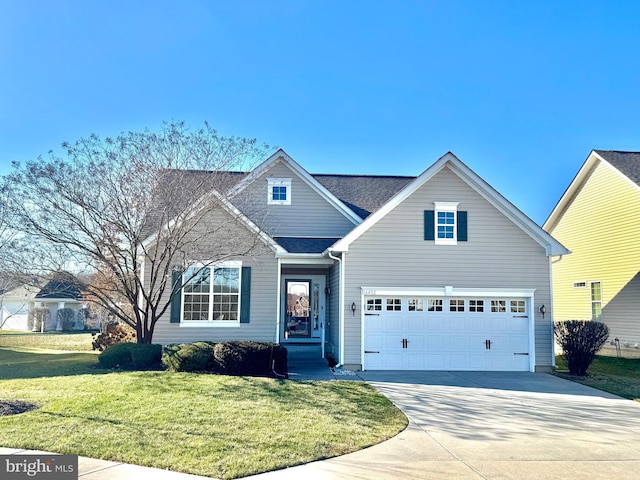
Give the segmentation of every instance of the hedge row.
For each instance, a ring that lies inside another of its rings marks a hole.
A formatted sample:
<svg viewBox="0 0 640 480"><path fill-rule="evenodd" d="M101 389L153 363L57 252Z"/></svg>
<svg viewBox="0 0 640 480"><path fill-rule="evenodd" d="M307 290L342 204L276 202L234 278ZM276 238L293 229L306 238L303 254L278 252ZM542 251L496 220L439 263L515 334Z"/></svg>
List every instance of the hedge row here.
<svg viewBox="0 0 640 480"><path fill-rule="evenodd" d="M160 365L162 354L162 346L158 344L143 344L126 342L113 345L102 352L98 357L100 364L103 368L113 368L134 369L139 370L153 368Z"/></svg>
<svg viewBox="0 0 640 480"><path fill-rule="evenodd" d="M186 372L205 372L232 375L264 376L281 375L285 376L287 372L287 351L285 347L272 343L249 341L230 341L217 343L209 342L200 342L171 345L166 348L162 358L162 363L168 370Z"/></svg>

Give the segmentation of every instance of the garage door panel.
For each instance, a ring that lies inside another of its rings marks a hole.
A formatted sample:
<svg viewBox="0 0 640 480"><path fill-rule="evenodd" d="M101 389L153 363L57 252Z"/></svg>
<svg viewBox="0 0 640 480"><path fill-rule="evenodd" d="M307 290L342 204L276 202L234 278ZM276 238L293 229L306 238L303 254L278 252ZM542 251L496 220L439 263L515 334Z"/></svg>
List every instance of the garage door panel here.
<svg viewBox="0 0 640 480"><path fill-rule="evenodd" d="M365 354L365 369L432 370L476 370L529 371L529 319L521 309L514 313L509 310L511 299L507 298L497 304L501 309L493 311L491 299L477 300L459 298L451 302L451 308L457 311L449 311L449 300L443 298L438 309L428 310L429 297L420 298L425 310L415 308L408 310L408 297L402 297L402 311L381 311L378 315L365 316L364 331L365 351L379 351L379 354ZM413 296L412 306L418 304ZM518 299L521 306L523 299Z"/></svg>

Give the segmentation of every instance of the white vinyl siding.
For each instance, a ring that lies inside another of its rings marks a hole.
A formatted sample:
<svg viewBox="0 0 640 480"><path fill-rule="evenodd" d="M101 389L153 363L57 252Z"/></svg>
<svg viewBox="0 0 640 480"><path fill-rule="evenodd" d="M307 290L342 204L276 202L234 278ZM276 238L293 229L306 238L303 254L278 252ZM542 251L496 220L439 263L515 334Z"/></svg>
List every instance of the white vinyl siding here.
<svg viewBox="0 0 640 480"><path fill-rule="evenodd" d="M420 189L415 192L352 244L347 255L348 267L346 274L345 306L360 298L362 286L399 287L452 285L457 288L512 288L535 289L535 304L550 305L549 262L544 249L451 171L445 167ZM426 206L432 206L434 201L459 202L458 209L468 211L469 241L451 245L434 245L423 241L423 212ZM552 315L548 308L545 318L534 307L535 319L536 364L540 367L549 367L552 363ZM345 363L359 365L361 360L361 318L345 310ZM448 300L444 306L446 312L449 308Z"/></svg>
<svg viewBox="0 0 640 480"><path fill-rule="evenodd" d="M354 223L346 217L283 163L278 162L266 171L235 197L231 201L259 226L272 236L331 237L341 237L354 228ZM291 179L291 185L289 193L291 197L291 205L267 205L264 200L268 195L268 178L284 178Z"/></svg>

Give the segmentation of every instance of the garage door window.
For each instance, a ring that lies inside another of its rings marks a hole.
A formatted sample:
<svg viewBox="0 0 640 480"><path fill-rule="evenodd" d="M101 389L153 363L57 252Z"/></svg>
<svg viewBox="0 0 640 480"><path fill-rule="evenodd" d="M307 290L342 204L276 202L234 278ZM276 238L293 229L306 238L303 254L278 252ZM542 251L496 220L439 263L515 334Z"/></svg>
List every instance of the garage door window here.
<svg viewBox="0 0 640 480"><path fill-rule="evenodd" d="M429 305L428 310L432 312L436 311L439 312L443 311L443 300L441 299L429 299Z"/></svg>
<svg viewBox="0 0 640 480"><path fill-rule="evenodd" d="M449 311L452 312L464 312L465 310L465 304L464 300L457 299L453 299L449 301Z"/></svg>
<svg viewBox="0 0 640 480"><path fill-rule="evenodd" d="M469 300L469 311L472 312L478 312L476 313L484 312L484 301L482 300Z"/></svg>
<svg viewBox="0 0 640 480"><path fill-rule="evenodd" d="M423 300L421 299L409 299L408 302L408 309L410 312L415 311L415 312L419 312L423 311Z"/></svg>
<svg viewBox="0 0 640 480"><path fill-rule="evenodd" d="M505 313L506 311L506 301L504 300L491 300L491 312L496 313Z"/></svg>
<svg viewBox="0 0 640 480"><path fill-rule="evenodd" d="M401 311L401 299L397 298L387 298L386 301L386 310L389 311Z"/></svg>
<svg viewBox="0 0 640 480"><path fill-rule="evenodd" d="M369 299L367 300L366 309L368 311L382 311L382 299Z"/></svg>
<svg viewBox="0 0 640 480"><path fill-rule="evenodd" d="M525 301L523 300L518 300L516 301L510 301L510 312L513 313L525 313Z"/></svg>

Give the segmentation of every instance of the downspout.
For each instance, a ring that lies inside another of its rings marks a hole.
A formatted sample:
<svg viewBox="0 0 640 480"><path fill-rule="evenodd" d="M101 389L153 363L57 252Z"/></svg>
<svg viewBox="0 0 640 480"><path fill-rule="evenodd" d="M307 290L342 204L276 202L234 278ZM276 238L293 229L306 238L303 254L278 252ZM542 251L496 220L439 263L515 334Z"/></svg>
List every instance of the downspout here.
<svg viewBox="0 0 640 480"><path fill-rule="evenodd" d="M332 259L338 262L340 271L340 280L339 297L338 301L339 305L339 316L338 320L340 325L340 338L339 342L340 354L340 358L336 360L338 361L338 366L342 366L344 363L344 293L344 270L343 265L342 252L341 257L333 256L331 251L328 251L328 256Z"/></svg>
<svg viewBox="0 0 640 480"><path fill-rule="evenodd" d="M281 260L278 256L277 261L277 279L276 283L277 287L277 299L276 306L277 304L276 319L275 339L274 344L280 344L280 328L281 300Z"/></svg>

